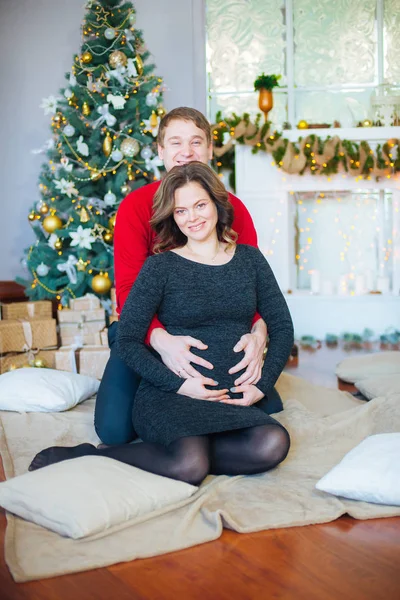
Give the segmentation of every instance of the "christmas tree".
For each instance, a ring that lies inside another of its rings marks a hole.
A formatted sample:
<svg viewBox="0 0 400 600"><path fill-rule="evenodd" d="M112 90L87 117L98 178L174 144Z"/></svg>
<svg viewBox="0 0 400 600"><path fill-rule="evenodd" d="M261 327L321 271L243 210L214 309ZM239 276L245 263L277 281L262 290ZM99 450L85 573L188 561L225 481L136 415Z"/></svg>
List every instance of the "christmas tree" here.
<svg viewBox="0 0 400 600"><path fill-rule="evenodd" d="M156 153L156 138L160 119L165 112L162 106L162 79L153 74L154 65L147 64L149 53L144 45L142 32L135 28L136 16L132 3L117 0L88 0L82 27L82 42L80 54L75 55L72 70L65 75L67 83L58 96L44 99L41 106L51 117L52 138L45 144L47 160L42 167L39 179L40 199L31 210L28 217L37 239L25 252L26 257L24 261L31 274L29 281L19 278L18 282L25 286L27 296L34 300L56 297L61 307L68 305L69 297L79 297L90 291L106 299L113 282L113 231L117 209L121 201L130 191L159 178L161 163Z"/></svg>

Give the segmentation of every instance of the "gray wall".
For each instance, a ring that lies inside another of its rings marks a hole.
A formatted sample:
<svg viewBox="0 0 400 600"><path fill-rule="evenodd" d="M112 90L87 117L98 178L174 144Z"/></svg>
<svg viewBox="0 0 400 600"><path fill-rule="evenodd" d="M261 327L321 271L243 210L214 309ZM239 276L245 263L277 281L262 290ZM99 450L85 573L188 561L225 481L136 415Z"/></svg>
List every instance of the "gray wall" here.
<svg viewBox="0 0 400 600"><path fill-rule="evenodd" d="M23 249L36 239L27 219L30 207L38 199L37 182L44 155L32 155L31 150L41 147L50 136L50 119L39 106L43 97L55 94L64 83L64 73L71 68L73 54L80 50L80 26L84 13L84 0L0 0L0 213L1 217L0 242L0 280L12 280L17 275L27 275L20 265ZM168 110L184 104L205 111L206 103L204 23L204 0L132 0L137 12L137 27L143 30L145 42L156 63L156 73L162 76L168 89L165 95L165 105Z"/></svg>

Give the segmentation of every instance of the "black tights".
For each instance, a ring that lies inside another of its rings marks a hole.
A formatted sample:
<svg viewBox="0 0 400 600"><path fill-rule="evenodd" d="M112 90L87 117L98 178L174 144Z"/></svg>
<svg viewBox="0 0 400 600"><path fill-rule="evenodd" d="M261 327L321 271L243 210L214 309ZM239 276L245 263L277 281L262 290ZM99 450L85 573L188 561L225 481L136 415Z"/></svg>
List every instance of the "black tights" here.
<svg viewBox="0 0 400 600"><path fill-rule="evenodd" d="M53 463L86 455L105 456L150 472L197 485L210 473L232 475L261 473L273 468L283 461L289 451L290 439L286 430L278 425L268 424L264 425L206 436L194 436L178 439L166 447L160 444L146 442L98 448L90 444L82 444L73 448L54 447L41 451L31 463L30 471Z"/></svg>

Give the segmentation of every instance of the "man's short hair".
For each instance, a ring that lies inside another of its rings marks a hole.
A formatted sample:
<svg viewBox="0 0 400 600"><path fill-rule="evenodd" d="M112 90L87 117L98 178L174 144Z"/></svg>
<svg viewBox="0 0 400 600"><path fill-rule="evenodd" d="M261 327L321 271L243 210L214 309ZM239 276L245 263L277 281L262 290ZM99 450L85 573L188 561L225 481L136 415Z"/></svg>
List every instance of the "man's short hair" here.
<svg viewBox="0 0 400 600"><path fill-rule="evenodd" d="M162 148L164 144L165 130L172 121L176 120L191 121L206 134L207 145L211 145L211 125L203 114L199 111L193 108L185 107L178 107L169 112L161 119L157 139L158 143Z"/></svg>

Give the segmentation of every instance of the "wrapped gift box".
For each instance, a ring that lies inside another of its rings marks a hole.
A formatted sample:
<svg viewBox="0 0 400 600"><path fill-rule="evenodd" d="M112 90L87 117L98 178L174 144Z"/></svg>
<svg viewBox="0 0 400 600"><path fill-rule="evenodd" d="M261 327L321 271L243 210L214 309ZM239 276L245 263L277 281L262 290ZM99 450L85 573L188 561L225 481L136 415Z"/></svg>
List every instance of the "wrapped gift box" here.
<svg viewBox="0 0 400 600"><path fill-rule="evenodd" d="M79 373L85 375L99 379L101 379L110 355L110 349L103 346L94 346L86 346L78 349L74 346L63 346L56 351L55 356L55 361L56 369Z"/></svg>
<svg viewBox="0 0 400 600"><path fill-rule="evenodd" d="M58 322L61 324L68 323L70 324L92 322L98 322L103 324L103 328L105 325L105 311L102 307L97 309L87 310L64 309L57 311Z"/></svg>
<svg viewBox="0 0 400 600"><path fill-rule="evenodd" d="M58 311L58 317L61 341L62 346L77 345L101 345L101 340L100 333L104 328L106 324L105 315L105 310L101 308L96 309L86 310L65 309Z"/></svg>
<svg viewBox="0 0 400 600"><path fill-rule="evenodd" d="M61 346L55 353L55 369L60 370L78 373L79 371L79 349L76 349L76 346Z"/></svg>
<svg viewBox="0 0 400 600"><path fill-rule="evenodd" d="M112 311L112 315L117 315L117 309L116 311L117 305L116 296L116 292L115 288L112 288L111 291L111 301Z"/></svg>
<svg viewBox="0 0 400 600"><path fill-rule="evenodd" d="M108 341L108 329L106 328L100 332L101 345L104 346L108 347L109 346Z"/></svg>
<svg viewBox="0 0 400 600"><path fill-rule="evenodd" d="M96 345L101 346L101 339L100 332L104 327L105 323L91 322L86 323L69 324L69 323L60 324L60 331L61 345L66 346L75 345L79 346L90 345Z"/></svg>
<svg viewBox="0 0 400 600"><path fill-rule="evenodd" d="M55 358L56 350L41 350L34 353L30 352L18 353L12 353L4 355L0 357L0 373L4 373L15 368L19 368L25 366L34 366L34 361L42 359L45 367L55 369Z"/></svg>
<svg viewBox="0 0 400 600"><path fill-rule="evenodd" d="M103 346L84 346L79 353L79 374L86 375L101 380L110 355L110 349Z"/></svg>
<svg viewBox="0 0 400 600"><path fill-rule="evenodd" d="M101 305L99 298L93 294L87 294L79 298L70 299L70 308L73 310L82 310L86 311L99 309Z"/></svg>
<svg viewBox="0 0 400 600"><path fill-rule="evenodd" d="M0 321L0 354L15 352L24 352L27 350L36 349L57 348L56 319L35 318L28 321L20 320L4 320Z"/></svg>
<svg viewBox="0 0 400 600"><path fill-rule="evenodd" d="M42 301L28 302L1 303L1 311L2 319L7 320L25 319L26 320L34 318L45 318L52 319L52 302L47 300Z"/></svg>

